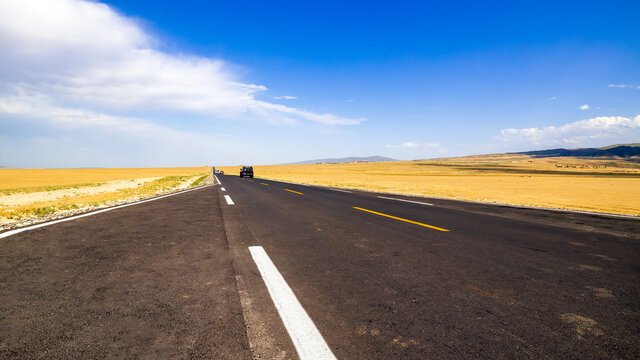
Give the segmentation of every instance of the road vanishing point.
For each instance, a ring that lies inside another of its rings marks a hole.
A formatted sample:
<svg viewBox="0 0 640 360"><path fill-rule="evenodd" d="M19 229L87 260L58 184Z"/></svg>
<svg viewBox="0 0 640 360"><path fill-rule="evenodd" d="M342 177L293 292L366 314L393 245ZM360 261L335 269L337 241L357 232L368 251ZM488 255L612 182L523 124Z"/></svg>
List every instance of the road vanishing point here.
<svg viewBox="0 0 640 360"><path fill-rule="evenodd" d="M112 358L179 359L184 358L245 359L640 359L640 220L631 218L513 207L301 185L260 179L219 176L219 183L149 200L21 229L0 233L0 359L91 359Z"/></svg>

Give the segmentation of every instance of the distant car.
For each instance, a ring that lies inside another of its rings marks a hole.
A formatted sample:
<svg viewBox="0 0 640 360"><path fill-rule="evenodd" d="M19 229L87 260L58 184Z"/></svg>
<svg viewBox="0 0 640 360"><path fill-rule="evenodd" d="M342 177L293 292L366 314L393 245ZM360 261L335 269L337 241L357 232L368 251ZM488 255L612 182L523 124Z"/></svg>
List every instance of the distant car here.
<svg viewBox="0 0 640 360"><path fill-rule="evenodd" d="M224 171L223 170L219 170L219 174L224 175Z"/></svg>
<svg viewBox="0 0 640 360"><path fill-rule="evenodd" d="M250 166L243 166L240 171L240 177L248 176L248 177L252 178L254 177L253 168Z"/></svg>
<svg viewBox="0 0 640 360"><path fill-rule="evenodd" d="M220 174L220 170L214 170L214 174Z"/></svg>

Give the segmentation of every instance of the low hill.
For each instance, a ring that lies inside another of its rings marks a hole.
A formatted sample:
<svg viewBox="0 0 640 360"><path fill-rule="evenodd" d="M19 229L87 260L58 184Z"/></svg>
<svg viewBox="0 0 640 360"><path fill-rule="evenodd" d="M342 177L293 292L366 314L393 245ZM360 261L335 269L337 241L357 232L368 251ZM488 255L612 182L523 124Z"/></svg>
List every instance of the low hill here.
<svg viewBox="0 0 640 360"><path fill-rule="evenodd" d="M363 162L371 162L369 163L377 162L381 162L398 161L398 160L381 156L372 156L368 157L352 157L334 158L320 159L284 164L282 165L304 165L311 164L334 163L340 163Z"/></svg>
<svg viewBox="0 0 640 360"><path fill-rule="evenodd" d="M628 145L617 145L600 148L590 148L568 149L561 148L555 149L522 152L514 153L517 154L528 155L536 157L619 157L626 158L640 156L640 146L637 144L630 144Z"/></svg>
<svg viewBox="0 0 640 360"><path fill-rule="evenodd" d="M613 148L621 146L638 147L640 147L640 143L633 143L629 144L619 144L611 145L598 148L604 150Z"/></svg>

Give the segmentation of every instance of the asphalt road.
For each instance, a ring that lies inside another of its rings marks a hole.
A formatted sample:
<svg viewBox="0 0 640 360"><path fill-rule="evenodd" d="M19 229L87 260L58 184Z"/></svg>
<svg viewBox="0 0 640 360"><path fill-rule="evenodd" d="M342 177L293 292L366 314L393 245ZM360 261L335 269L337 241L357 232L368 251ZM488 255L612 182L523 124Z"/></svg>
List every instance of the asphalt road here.
<svg viewBox="0 0 640 360"><path fill-rule="evenodd" d="M316 339L285 294L290 290L331 354L340 359L499 359L566 359L640 358L640 220L495 206L437 199L342 191L226 175L219 185L23 232L0 239L0 358L298 358L299 351ZM254 252L260 246L271 261L277 276L271 279ZM285 281L285 291L268 281Z"/></svg>

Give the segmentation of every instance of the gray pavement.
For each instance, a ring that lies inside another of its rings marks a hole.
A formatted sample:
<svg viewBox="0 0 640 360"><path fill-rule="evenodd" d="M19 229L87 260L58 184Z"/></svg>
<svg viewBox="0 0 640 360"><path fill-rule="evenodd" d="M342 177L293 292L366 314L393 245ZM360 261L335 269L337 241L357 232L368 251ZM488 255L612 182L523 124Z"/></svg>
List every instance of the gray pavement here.
<svg viewBox="0 0 640 360"><path fill-rule="evenodd" d="M24 232L0 240L0 358L297 358L296 347L277 310L247 247L262 246L336 357L342 359L425 359L640 358L640 220L526 209L353 191L349 193L272 181L218 175L223 184L192 192ZM394 197L433 205L393 200ZM224 196L234 199L231 206Z"/></svg>

